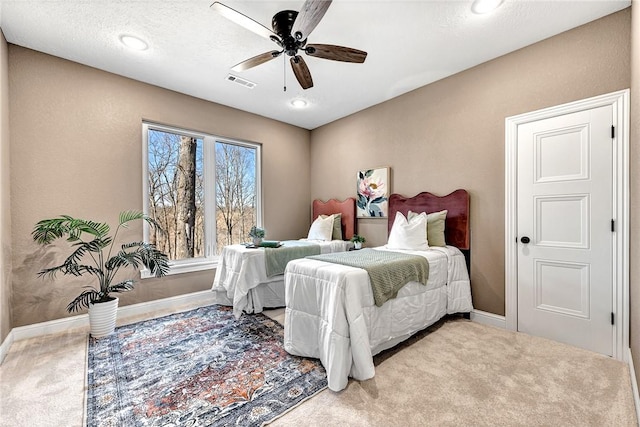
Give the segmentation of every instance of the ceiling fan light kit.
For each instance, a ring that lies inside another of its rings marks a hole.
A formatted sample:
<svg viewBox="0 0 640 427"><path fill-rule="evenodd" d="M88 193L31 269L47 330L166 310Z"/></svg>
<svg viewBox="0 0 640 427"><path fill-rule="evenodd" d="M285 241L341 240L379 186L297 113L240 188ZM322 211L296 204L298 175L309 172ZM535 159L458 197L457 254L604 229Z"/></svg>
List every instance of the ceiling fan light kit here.
<svg viewBox="0 0 640 427"><path fill-rule="evenodd" d="M363 63L367 57L367 52L347 47L323 44L307 44L307 37L318 24L331 4L331 0L306 0L300 12L289 10L280 11L272 17L272 31L245 15L219 2L214 2L211 7L226 18L261 36L268 38L279 46L281 49L263 53L236 64L231 68L235 72L241 72L262 64L278 57L284 53L290 57L290 63L296 78L302 88L307 89L313 87L313 79L306 63L300 53L319 58L344 62Z"/></svg>

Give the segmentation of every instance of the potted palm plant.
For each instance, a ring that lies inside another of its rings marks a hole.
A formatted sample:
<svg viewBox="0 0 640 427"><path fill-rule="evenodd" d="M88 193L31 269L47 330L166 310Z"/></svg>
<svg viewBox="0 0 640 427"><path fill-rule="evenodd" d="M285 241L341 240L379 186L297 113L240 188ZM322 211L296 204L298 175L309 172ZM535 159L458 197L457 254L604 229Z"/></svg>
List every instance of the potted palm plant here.
<svg viewBox="0 0 640 427"><path fill-rule="evenodd" d="M110 229L109 224L76 218L66 215L55 218L41 220L35 226L31 236L38 244L47 245L64 236L74 251L59 265L46 268L37 273L42 277L47 276L55 278L58 273L75 276L94 276L94 284L85 286L84 291L66 306L68 312L78 311L83 308L88 308L92 336L97 338L114 332L119 299L109 294L130 291L134 286L134 279L128 279L114 283L116 275L122 268L131 268L138 270L143 267L149 269L157 278L167 274L169 270L168 257L151 244L140 241L125 243L116 248L116 239L119 231L133 221L143 220L153 227L158 227L156 221L139 211L125 211L120 213L118 226L112 236L109 235Z"/></svg>

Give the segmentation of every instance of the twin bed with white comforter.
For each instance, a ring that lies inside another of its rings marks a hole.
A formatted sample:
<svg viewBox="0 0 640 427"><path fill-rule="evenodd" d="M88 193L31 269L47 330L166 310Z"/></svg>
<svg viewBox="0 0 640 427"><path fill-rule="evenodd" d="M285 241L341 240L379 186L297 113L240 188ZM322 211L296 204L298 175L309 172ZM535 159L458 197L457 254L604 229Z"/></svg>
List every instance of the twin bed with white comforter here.
<svg viewBox="0 0 640 427"><path fill-rule="evenodd" d="M285 350L292 354L320 359L327 372L329 389L336 391L346 388L349 376L359 380L371 379L375 373L373 362L374 355L397 344L449 314L470 312L472 308L470 285L466 259L460 249L469 250L468 192L458 190L441 198L425 192L409 199L395 194L389 198L389 244L372 250L406 253L426 258L428 262L428 279L425 284L413 281L400 288L396 296L378 306L374 298L369 273L361 268L329 262L319 259L305 258L288 262L285 273ZM446 214L445 230L446 244L426 247L426 235L424 244L414 244L413 236L406 234L427 227L426 214L417 219L407 220L418 213L442 213ZM392 227L398 220L401 226Z"/></svg>
<svg viewBox="0 0 640 427"><path fill-rule="evenodd" d="M313 244L318 246L319 253L323 254L344 251L348 250L349 242L342 240L323 241L319 240L302 240L300 241L282 241L283 247L275 249L267 248L249 248L241 244L225 246L222 252L212 288L216 303L233 307L234 315L238 318L243 312L250 313L262 312L265 307L284 307L284 278L283 274L268 275L266 265L266 251L270 250L283 251L289 246L305 243Z"/></svg>
<svg viewBox="0 0 640 427"><path fill-rule="evenodd" d="M241 244L225 246L222 251L212 287L215 303L233 307L234 316L239 317L244 313L260 313L266 308L283 307L285 302L283 266L281 271L272 271L276 262L268 257L285 255L284 258L298 247L308 244L317 246L316 251L321 254L348 251L353 245L349 240L355 232L355 199L348 198L342 201L334 199L326 201L314 200L312 204L312 216L314 220L307 239L281 242L283 247L275 248L250 248ZM321 236L324 232L318 229L320 222L317 218L325 218L332 215L336 216L331 229L328 236ZM325 237L322 239L311 239L314 237Z"/></svg>

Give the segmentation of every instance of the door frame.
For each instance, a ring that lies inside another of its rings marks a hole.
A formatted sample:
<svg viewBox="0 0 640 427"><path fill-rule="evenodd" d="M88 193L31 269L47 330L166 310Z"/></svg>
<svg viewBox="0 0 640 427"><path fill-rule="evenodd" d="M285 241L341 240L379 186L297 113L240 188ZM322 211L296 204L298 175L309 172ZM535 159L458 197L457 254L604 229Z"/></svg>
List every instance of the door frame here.
<svg viewBox="0 0 640 427"><path fill-rule="evenodd" d="M612 297L615 320L612 348L614 358L627 362L629 343L629 104L630 90L627 89L607 94L505 118L505 320L507 329L516 331L518 326L518 295L517 266L518 256L517 233L517 137L519 125L562 115L609 105L613 106L613 121L615 128L615 141L613 157L614 188L613 193L613 216L616 226L614 237L613 260L613 292Z"/></svg>

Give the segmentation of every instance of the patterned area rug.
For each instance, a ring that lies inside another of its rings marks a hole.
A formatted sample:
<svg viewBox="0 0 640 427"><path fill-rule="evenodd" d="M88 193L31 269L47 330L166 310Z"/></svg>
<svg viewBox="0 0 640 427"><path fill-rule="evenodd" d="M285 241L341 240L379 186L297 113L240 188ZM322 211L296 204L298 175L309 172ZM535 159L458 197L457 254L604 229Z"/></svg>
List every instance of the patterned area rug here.
<svg viewBox="0 0 640 427"><path fill-rule="evenodd" d="M283 326L261 314L242 316L238 321L233 317L232 308L214 305L117 328L114 334L100 339L89 338L87 416L87 426L258 426L275 418L326 387L326 373L319 361L289 355L283 348Z"/></svg>

